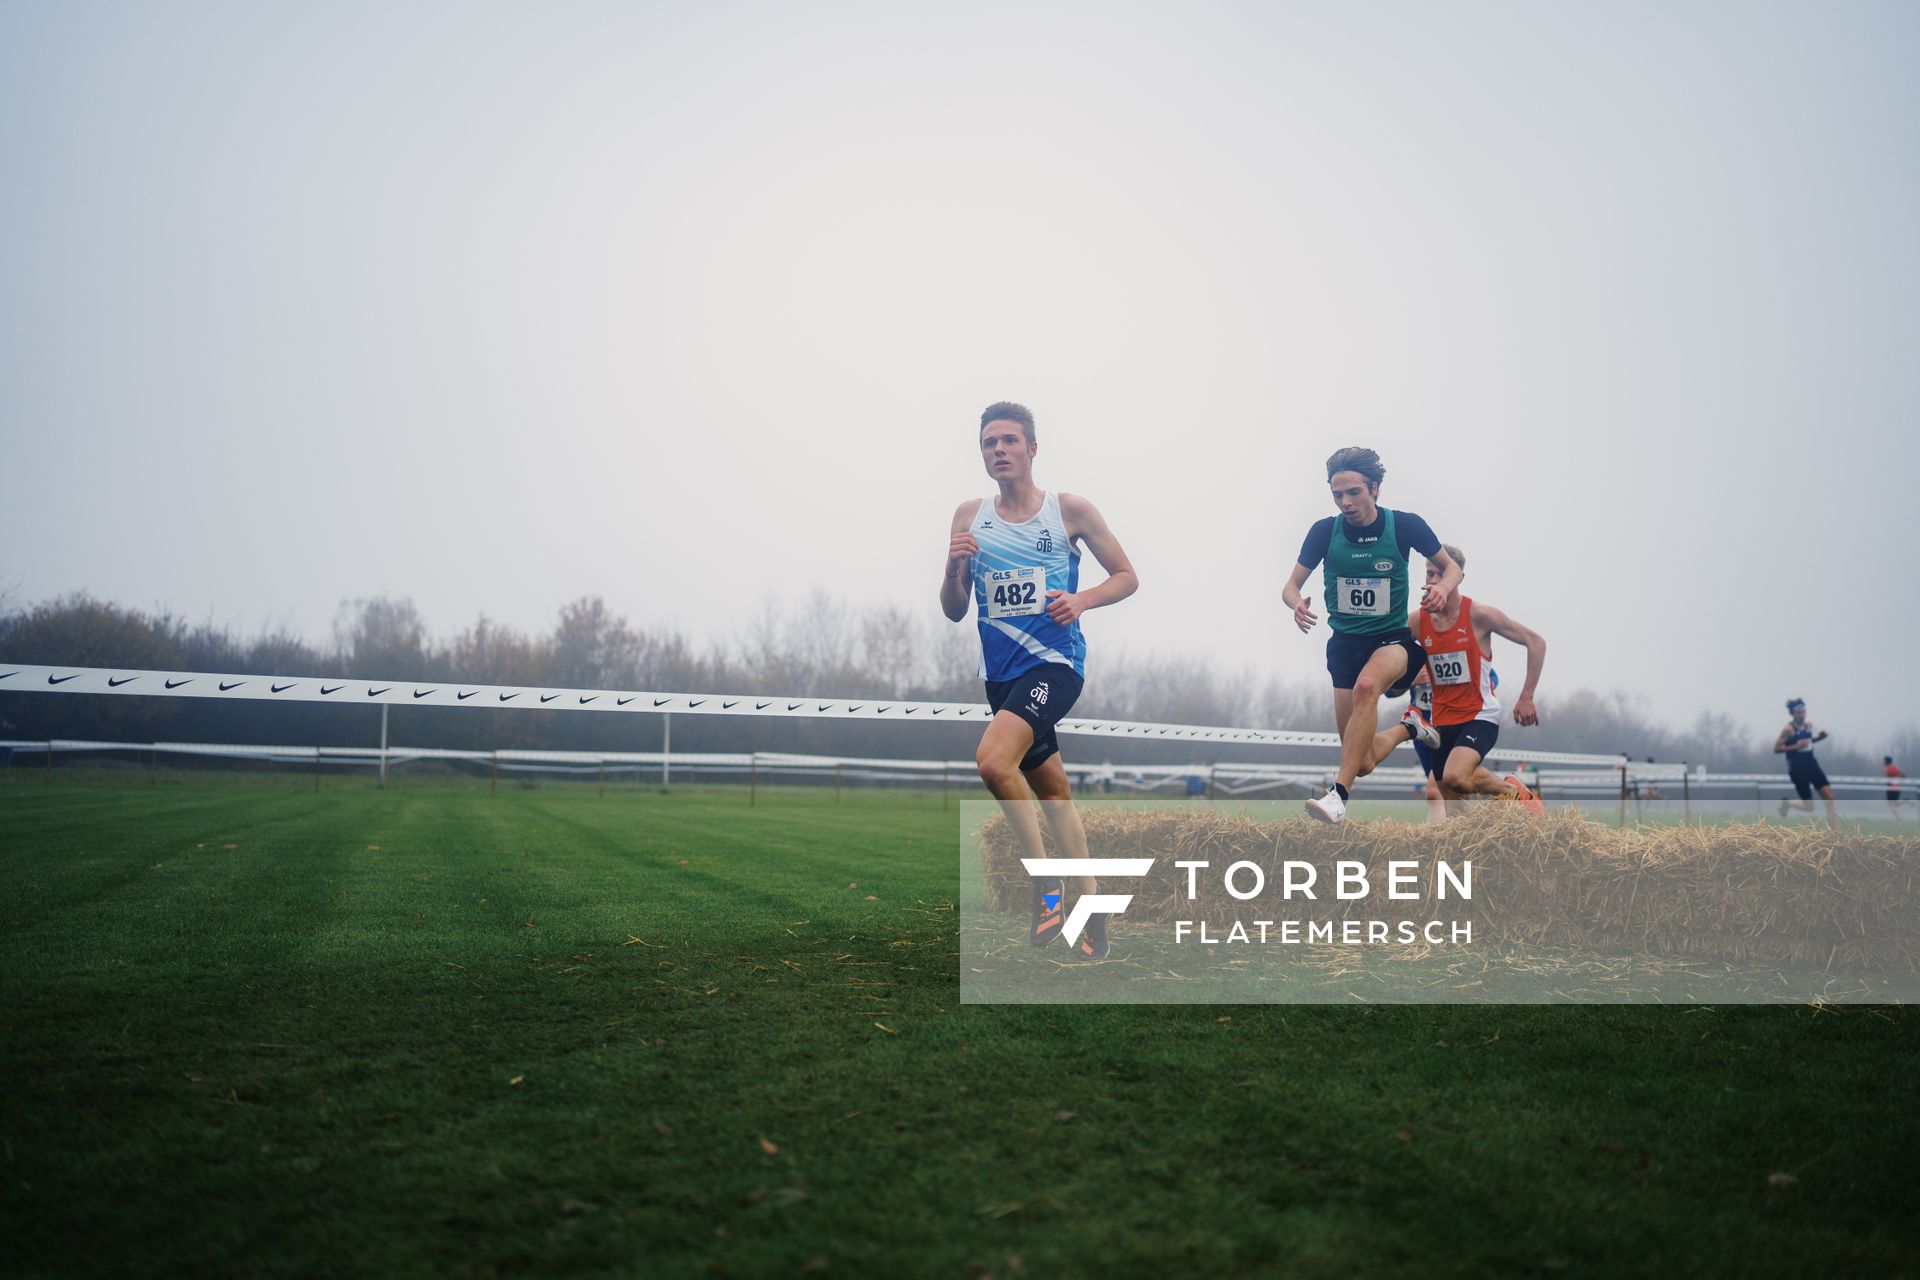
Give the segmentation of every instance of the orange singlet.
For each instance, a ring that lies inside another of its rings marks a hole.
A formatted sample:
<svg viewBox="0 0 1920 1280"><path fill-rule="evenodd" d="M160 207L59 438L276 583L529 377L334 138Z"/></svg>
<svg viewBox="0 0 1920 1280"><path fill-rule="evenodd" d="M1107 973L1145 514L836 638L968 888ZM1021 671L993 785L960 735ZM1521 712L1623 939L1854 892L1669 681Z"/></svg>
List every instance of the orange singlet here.
<svg viewBox="0 0 1920 1280"><path fill-rule="evenodd" d="M1432 723L1437 727L1465 724L1477 719L1499 722L1501 709L1490 683L1491 666L1481 653L1472 621L1470 597L1461 596L1456 624L1444 631L1437 630L1428 611L1420 610L1416 635L1428 654L1428 668L1433 690Z"/></svg>

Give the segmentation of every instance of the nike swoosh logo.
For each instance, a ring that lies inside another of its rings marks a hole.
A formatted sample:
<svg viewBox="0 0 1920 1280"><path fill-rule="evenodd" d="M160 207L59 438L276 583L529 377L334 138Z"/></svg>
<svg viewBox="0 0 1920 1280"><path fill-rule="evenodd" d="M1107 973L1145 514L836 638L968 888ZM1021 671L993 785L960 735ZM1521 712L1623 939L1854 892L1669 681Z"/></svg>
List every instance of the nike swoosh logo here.
<svg viewBox="0 0 1920 1280"><path fill-rule="evenodd" d="M670 697L665 699L655 699L652 704L656 707L660 706L667 702L671 701Z"/></svg>
<svg viewBox="0 0 1920 1280"><path fill-rule="evenodd" d="M377 689L369 689L366 696L373 697L378 696L390 690L391 686L388 686Z"/></svg>
<svg viewBox="0 0 1920 1280"><path fill-rule="evenodd" d="M757 702L755 708L756 710L763 709L767 706L770 705L769 702Z"/></svg>
<svg viewBox="0 0 1920 1280"><path fill-rule="evenodd" d="M541 695L539 699L542 704L548 703L561 695Z"/></svg>
<svg viewBox="0 0 1920 1280"><path fill-rule="evenodd" d="M463 701L476 695L478 691L470 691L466 692L456 693L456 700Z"/></svg>
<svg viewBox="0 0 1920 1280"><path fill-rule="evenodd" d="M292 682L284 685L274 685L270 686L270 692L276 694L296 686L297 682Z"/></svg>
<svg viewBox="0 0 1920 1280"><path fill-rule="evenodd" d="M937 716L943 712L944 708L935 708L933 711L933 715Z"/></svg>
<svg viewBox="0 0 1920 1280"><path fill-rule="evenodd" d="M323 683L320 691L322 696L327 696L334 692L338 692L346 686L336 686L332 689L326 688Z"/></svg>
<svg viewBox="0 0 1920 1280"><path fill-rule="evenodd" d="M823 703L818 706L818 711L824 711L834 704L830 703Z"/></svg>
<svg viewBox="0 0 1920 1280"><path fill-rule="evenodd" d="M192 682L191 678L179 681L165 680L165 688L169 690L180 687Z"/></svg>
<svg viewBox="0 0 1920 1280"><path fill-rule="evenodd" d="M704 698L697 701L689 701L689 709L696 707L708 700Z"/></svg>
<svg viewBox="0 0 1920 1280"><path fill-rule="evenodd" d="M520 695L517 693L510 694L499 694L499 701L503 703L508 701Z"/></svg>
<svg viewBox="0 0 1920 1280"><path fill-rule="evenodd" d="M6 679L18 674L20 673L16 671L14 672L10 672L0 675L0 680Z"/></svg>
<svg viewBox="0 0 1920 1280"><path fill-rule="evenodd" d="M919 708L915 707L909 707L905 709L904 714L910 715L916 713Z"/></svg>
<svg viewBox="0 0 1920 1280"><path fill-rule="evenodd" d="M884 706L876 708L876 714L883 714L891 708L887 706Z"/></svg>
<svg viewBox="0 0 1920 1280"><path fill-rule="evenodd" d="M77 678L80 673L61 677L56 677L49 675L48 682L51 685L58 685Z"/></svg>
<svg viewBox="0 0 1920 1280"><path fill-rule="evenodd" d="M412 692L412 696L416 699L429 695L438 691L435 689L431 689L424 691L416 690Z"/></svg>
<svg viewBox="0 0 1920 1280"><path fill-rule="evenodd" d="M734 701L729 701L723 702L723 710L728 709L737 704L738 699Z"/></svg>
<svg viewBox="0 0 1920 1280"><path fill-rule="evenodd" d="M219 685L219 690L223 692L240 687L246 683L246 681L238 681L230 683L222 682Z"/></svg>
<svg viewBox="0 0 1920 1280"><path fill-rule="evenodd" d="M109 677L108 684L111 689L131 682L138 679L138 677L130 677L117 679Z"/></svg>
<svg viewBox="0 0 1920 1280"><path fill-rule="evenodd" d="M597 699L598 695L594 695L592 696L583 696L579 698L580 705L586 705Z"/></svg>
<svg viewBox="0 0 1920 1280"><path fill-rule="evenodd" d="M622 707L635 700L635 696L622 699L617 699L617 706L622 706Z"/></svg>

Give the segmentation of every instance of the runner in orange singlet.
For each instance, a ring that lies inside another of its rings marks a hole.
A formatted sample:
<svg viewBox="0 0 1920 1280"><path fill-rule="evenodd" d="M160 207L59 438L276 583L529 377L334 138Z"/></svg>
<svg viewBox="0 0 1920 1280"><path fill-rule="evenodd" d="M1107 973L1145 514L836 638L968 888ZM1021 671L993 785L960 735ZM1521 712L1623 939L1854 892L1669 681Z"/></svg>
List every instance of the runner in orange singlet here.
<svg viewBox="0 0 1920 1280"><path fill-rule="evenodd" d="M1533 699L1547 647L1542 637L1493 606L1476 603L1457 591L1444 612L1416 611L1409 619L1425 651L1433 695L1432 721L1441 741L1435 755L1435 777L1450 813L1457 813L1469 794L1498 795L1519 801L1531 813L1544 814L1544 805L1517 776L1497 777L1481 763L1497 742L1501 709L1492 685L1491 668L1492 636L1496 634L1527 648L1526 677L1513 709L1515 723L1528 726L1539 724ZM1464 557L1457 547L1446 546L1446 555L1464 570ZM1427 570L1430 580L1438 575L1430 562Z"/></svg>

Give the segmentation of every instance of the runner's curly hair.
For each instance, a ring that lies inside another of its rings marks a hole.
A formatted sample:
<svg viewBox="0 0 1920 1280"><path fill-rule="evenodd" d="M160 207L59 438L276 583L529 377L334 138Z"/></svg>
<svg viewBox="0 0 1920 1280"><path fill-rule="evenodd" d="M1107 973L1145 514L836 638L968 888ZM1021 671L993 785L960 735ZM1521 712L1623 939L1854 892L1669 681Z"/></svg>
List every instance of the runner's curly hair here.
<svg viewBox="0 0 1920 1280"><path fill-rule="evenodd" d="M1376 451L1372 449L1356 446L1340 449L1328 458L1326 465L1328 478L1340 471L1352 471L1362 475L1371 485L1378 486L1384 478L1385 470Z"/></svg>
<svg viewBox="0 0 1920 1280"><path fill-rule="evenodd" d="M1025 406L1016 402L1002 401L988 406L981 414L980 427L983 431L989 423L1000 420L1010 420L1021 424L1029 445L1036 442L1035 426L1032 412Z"/></svg>

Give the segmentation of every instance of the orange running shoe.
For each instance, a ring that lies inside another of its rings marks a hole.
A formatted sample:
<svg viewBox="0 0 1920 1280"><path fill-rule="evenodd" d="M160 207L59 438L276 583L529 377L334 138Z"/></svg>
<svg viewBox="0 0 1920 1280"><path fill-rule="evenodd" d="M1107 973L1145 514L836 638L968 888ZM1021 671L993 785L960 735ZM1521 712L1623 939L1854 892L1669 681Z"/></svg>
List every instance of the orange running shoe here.
<svg viewBox="0 0 1920 1280"><path fill-rule="evenodd" d="M1035 947L1045 947L1059 937L1064 924L1065 906L1062 880L1057 877L1036 878L1032 881L1030 911L1030 940Z"/></svg>
<svg viewBox="0 0 1920 1280"><path fill-rule="evenodd" d="M1537 816L1544 816L1546 812L1543 801L1515 775L1507 775L1504 780L1516 789L1516 799L1528 813Z"/></svg>

